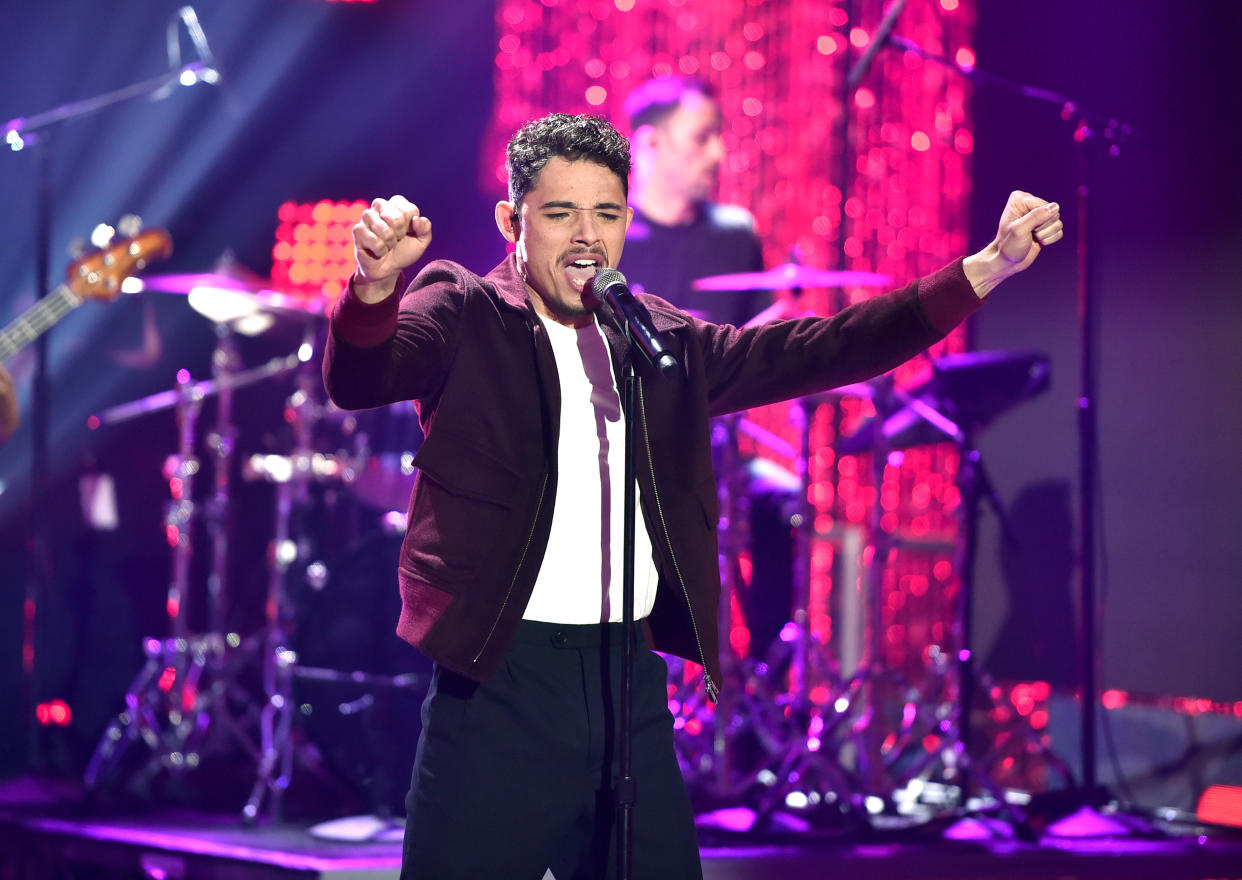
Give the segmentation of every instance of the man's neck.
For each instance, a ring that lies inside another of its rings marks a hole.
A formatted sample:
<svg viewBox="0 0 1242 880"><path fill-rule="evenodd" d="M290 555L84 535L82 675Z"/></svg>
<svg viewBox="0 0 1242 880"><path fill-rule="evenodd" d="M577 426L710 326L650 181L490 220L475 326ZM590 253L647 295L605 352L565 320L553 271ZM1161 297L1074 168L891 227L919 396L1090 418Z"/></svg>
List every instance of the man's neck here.
<svg viewBox="0 0 1242 880"><path fill-rule="evenodd" d="M657 186L651 185L637 194L634 204L647 218L662 225L671 226L688 225L698 218L702 205L697 201L678 194L660 190Z"/></svg>

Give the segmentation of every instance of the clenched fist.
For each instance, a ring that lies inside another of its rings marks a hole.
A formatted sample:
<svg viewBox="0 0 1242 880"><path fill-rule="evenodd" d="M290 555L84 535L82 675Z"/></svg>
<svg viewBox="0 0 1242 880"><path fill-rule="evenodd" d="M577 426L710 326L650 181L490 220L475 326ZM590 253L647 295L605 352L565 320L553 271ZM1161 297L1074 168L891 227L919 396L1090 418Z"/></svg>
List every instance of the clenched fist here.
<svg viewBox="0 0 1242 880"><path fill-rule="evenodd" d="M1034 261L1043 247L1060 239L1063 234L1063 225L1059 216L1059 206L1025 192L1015 191L1010 196L1001 217L996 240L1000 254L1010 265L1013 271L1022 271Z"/></svg>
<svg viewBox="0 0 1242 880"><path fill-rule="evenodd" d="M352 232L357 266L354 277L355 293L365 301L375 301L392 293L393 280L402 270L416 262L425 252L431 241L432 229L430 220L420 214L418 207L399 194L387 199L375 199L352 228Z"/></svg>
<svg viewBox="0 0 1242 880"><path fill-rule="evenodd" d="M1004 279L1024 270L1032 264L1044 247L1062 239L1063 228L1058 205L1022 191L1013 191L1009 197L1001 216L996 236L990 244L981 251L965 259L963 268L977 295L982 298Z"/></svg>

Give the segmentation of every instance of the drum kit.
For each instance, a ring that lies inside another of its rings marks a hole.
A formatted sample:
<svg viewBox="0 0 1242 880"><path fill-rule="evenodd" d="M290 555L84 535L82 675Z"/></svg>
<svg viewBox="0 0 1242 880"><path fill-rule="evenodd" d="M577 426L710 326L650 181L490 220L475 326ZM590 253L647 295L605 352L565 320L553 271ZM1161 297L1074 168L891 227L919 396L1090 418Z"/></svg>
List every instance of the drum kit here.
<svg viewBox="0 0 1242 880"><path fill-rule="evenodd" d="M712 707L694 691L694 680L675 659L670 690L679 758L694 799L724 830L751 832L815 826L846 832L913 822L931 813L962 812L973 791L1021 827L1025 815L989 773L998 759L996 749L976 758L970 740L972 708L981 692L991 701L998 691L974 669L970 639L976 518L984 498L1004 517L973 438L1002 412L1048 388L1048 358L1040 353L1000 351L946 355L932 360L930 378L911 390L897 387L891 375L795 401L789 415L798 432L797 447L740 415L718 420L713 435L720 495L721 643L725 681L720 702ZM820 406L840 411L845 400L866 401L874 415L848 436L834 432L833 458L869 454L877 495L892 455L916 447L951 443L961 457L956 479L961 499L955 569L960 585L944 645L933 644L924 652L927 681L914 682L884 662L884 572L904 540L884 525L880 503L872 503L865 528L817 527L810 477L812 420ZM755 479L765 455L794 464L776 483L785 494L780 512L792 541L790 614L778 637L763 653L747 655L730 636L749 624L737 598L740 558L748 554L752 573L758 568L753 504L755 491L770 491L774 481ZM765 271L703 278L693 284L699 290L800 291L804 288L888 285L893 279L872 273L818 270L794 262ZM816 541L834 545L838 568L833 577L847 597L838 612L853 622L833 645L811 630L811 558ZM1069 771L1028 726L1011 731L1068 781ZM742 436L756 452L749 460L738 454ZM851 629L863 633L849 646Z"/></svg>
<svg viewBox="0 0 1242 880"><path fill-rule="evenodd" d="M84 785L93 793L123 781L131 792L146 792L158 778L193 770L214 754L241 751L257 770L241 815L247 821L280 816L296 760L322 778L346 763L362 778L374 812L387 813L392 802L376 792L383 782L365 755L380 753L342 740L340 718L309 718L316 696L347 694L355 699L325 701L327 715L360 716L363 738L372 739L375 712L390 710L395 691L414 695L401 703L416 706L429 681L428 666L411 647L404 655L346 648L334 659L319 649L334 642L328 630L350 630L348 620L382 609L389 614L377 631L357 633L359 644L375 647L375 632L390 631L397 609L374 593L395 576L396 548L414 476L413 457L422 436L410 403L364 414L346 414L323 400L316 355L325 327L325 302L289 296L227 266L205 274L150 276L140 280L143 291L184 295L193 310L211 322L215 336L210 379L195 381L182 369L175 388L102 411L88 420L93 430L168 410L175 411L179 448L162 466L170 490L162 525L172 553L166 600L168 635L144 640L145 664L129 686L122 711L111 721L87 765ZM273 501L261 626L246 637L229 630L228 579L231 529L239 521L234 480L270 484ZM288 427L286 449L239 455L234 396L242 388L279 379L293 384L278 416ZM323 560L316 508L322 505L325 488L334 498L343 492L371 523L365 549L348 548L330 565ZM302 338L295 351L246 370L240 367L238 336L259 336L274 327L291 328ZM341 583L355 555L385 553L387 578L368 578L369 583ZM192 569L200 531L210 544L204 596L195 596ZM207 462L195 455L203 402L214 398L214 423L206 434ZM334 740L311 742L299 728L308 728ZM211 486L198 492L194 480L210 472ZM204 608L200 626L191 627L192 608ZM313 614L337 614L331 626ZM347 591L347 600L322 595ZM409 712L400 720L409 734Z"/></svg>
<svg viewBox="0 0 1242 880"><path fill-rule="evenodd" d="M1047 387L1048 359L1032 353L981 352L937 358L925 384L903 391L887 377L794 401L795 443L742 414L716 420L712 437L720 503L720 630L725 681L720 704L708 704L695 675L672 657L669 689L679 760L698 808L744 808L743 829L760 830L821 818L853 828L891 811L904 785L928 788L936 772L966 790L971 701L977 687L968 645L975 514L982 499L995 499L972 437L995 416ZM311 742L302 685L351 686L360 697L336 704L318 718L320 736L330 738L343 717L380 711L395 691L419 700L429 681L428 666L413 649L376 672L355 650L391 628L397 609L376 601L374 619L351 631L346 617L360 612L356 593L333 605L330 567L315 554L315 487L339 489L374 517L370 531L386 542L370 581L389 584L415 473L414 455L421 438L411 404L394 405L359 418L324 403L315 357L324 330L325 302L293 297L226 265L208 274L146 277L145 290L182 295L216 330L211 378L195 382L183 370L174 389L114 407L91 418L94 429L172 408L179 428L179 447L163 466L170 493L163 524L173 557L167 593L168 637L145 640L146 660L90 760L84 782L97 791L130 770L135 749L146 754L129 781L136 787L198 767L214 743L246 752L257 772L241 815L247 822L281 815L296 760L318 774L335 747L358 765L375 744ZM884 566L901 541L882 526L878 503L866 528L821 534L811 502L811 425L818 407L868 400L876 415L852 434L835 439L835 455L871 454L878 488L890 453L928 444L953 443L961 454L960 590L951 640L957 653L931 652L941 683L958 673L952 685L926 695L883 663L881 597ZM244 481L272 484L274 494L263 622L258 632L245 637L225 630L231 482L239 474ZM732 637L745 622L741 600L754 558L759 493L766 496L791 547L776 577L790 587L789 612L761 653L737 648ZM811 628L811 557L816 541L834 541L846 584L858 583L855 616L866 623L858 646L830 645ZM282 416L293 435L287 449L238 457L232 394L251 384L292 378ZM784 290L887 285L892 279L871 273L824 271L791 262L771 270L699 279L699 290ZM259 335L275 325L298 327L303 339L296 351L247 370L239 367L237 336ZM201 527L210 539L204 631L188 626L194 534ZM215 424L206 437L213 479L209 492L195 493L197 425L203 400L215 397ZM1004 802L980 761L969 778ZM350 441L323 452L322 425ZM304 611L316 606L333 620L320 628ZM412 743L417 717L402 719L403 737ZM371 805L381 816L395 802L376 796ZM353 647L340 644L341 633L352 633ZM352 552L375 558L374 545ZM957 693L956 705L945 705L945 692Z"/></svg>

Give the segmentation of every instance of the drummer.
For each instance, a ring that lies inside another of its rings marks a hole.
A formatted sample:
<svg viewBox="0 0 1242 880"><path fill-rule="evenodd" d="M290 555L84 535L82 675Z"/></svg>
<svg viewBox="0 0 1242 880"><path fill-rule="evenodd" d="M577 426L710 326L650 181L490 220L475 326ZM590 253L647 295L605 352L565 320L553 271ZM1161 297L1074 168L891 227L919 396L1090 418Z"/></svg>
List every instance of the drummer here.
<svg viewBox="0 0 1242 880"><path fill-rule="evenodd" d="M635 213L626 236L624 270L630 283L712 322L742 325L770 303L770 295L763 291L696 291L690 285L701 277L763 270L763 256L753 216L743 207L712 202L724 156L720 109L708 84L693 78L675 77L648 81L637 87L624 102L629 121L633 170L629 201Z"/></svg>
<svg viewBox="0 0 1242 880"><path fill-rule="evenodd" d="M626 98L633 168L629 201L635 213L626 236L623 267L628 280L694 314L714 322L742 326L772 304L771 294L764 290L695 290L691 283L702 277L763 271L763 256L753 216L743 207L712 202L724 156L721 112L709 85L695 78L678 77L644 82ZM732 494L745 485L746 514L741 516L733 498L735 515L727 521L734 526L746 519L752 563L749 584L733 579L750 637L748 654L761 657L787 621L791 604L792 539L782 512L788 502L788 493L754 477L751 467L721 445L737 443L730 425L726 424L715 434L719 466L727 462L743 465L743 473L718 473L723 492Z"/></svg>

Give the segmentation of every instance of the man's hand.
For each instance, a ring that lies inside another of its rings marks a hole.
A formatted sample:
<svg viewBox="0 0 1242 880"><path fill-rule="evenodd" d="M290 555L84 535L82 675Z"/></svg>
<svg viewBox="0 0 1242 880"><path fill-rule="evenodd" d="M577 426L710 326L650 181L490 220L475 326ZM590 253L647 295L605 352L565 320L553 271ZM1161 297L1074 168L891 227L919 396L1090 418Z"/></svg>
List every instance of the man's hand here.
<svg viewBox="0 0 1242 880"><path fill-rule="evenodd" d="M1010 196L1001 217L997 234L993 241L980 252L964 260L964 270L977 295L982 298L1004 279L1024 270L1031 265L1044 247L1057 241L1063 236L1063 225L1060 219L1058 205L1021 191L1014 191Z"/></svg>
<svg viewBox="0 0 1242 880"><path fill-rule="evenodd" d="M353 278L355 294L365 302L378 302L393 293L394 280L403 269L413 264L423 255L431 241L432 232L430 219L420 215L418 208L402 196L396 195L389 199L375 199L352 229L357 267Z"/></svg>
<svg viewBox="0 0 1242 880"><path fill-rule="evenodd" d="M11 375L0 365L0 444L8 439L16 430L20 422L16 390Z"/></svg>

